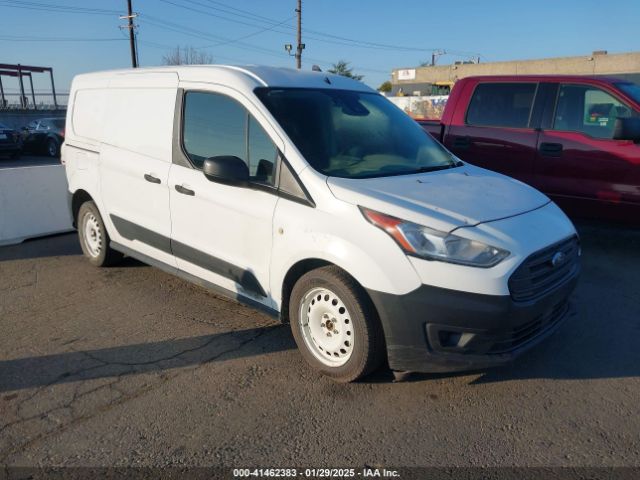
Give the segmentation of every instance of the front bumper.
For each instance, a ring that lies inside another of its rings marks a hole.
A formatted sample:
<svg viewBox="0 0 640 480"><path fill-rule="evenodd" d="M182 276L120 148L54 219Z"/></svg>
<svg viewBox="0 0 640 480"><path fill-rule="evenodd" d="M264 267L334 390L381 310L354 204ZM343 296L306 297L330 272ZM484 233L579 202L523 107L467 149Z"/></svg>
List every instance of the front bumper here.
<svg viewBox="0 0 640 480"><path fill-rule="evenodd" d="M516 302L509 296L496 296L463 292L424 285L405 295L396 295L367 290L378 311L385 335L389 365L393 370L423 372L451 372L479 369L508 363L553 333L571 311L568 299L577 282L578 271L552 291L541 297L527 302Z"/></svg>

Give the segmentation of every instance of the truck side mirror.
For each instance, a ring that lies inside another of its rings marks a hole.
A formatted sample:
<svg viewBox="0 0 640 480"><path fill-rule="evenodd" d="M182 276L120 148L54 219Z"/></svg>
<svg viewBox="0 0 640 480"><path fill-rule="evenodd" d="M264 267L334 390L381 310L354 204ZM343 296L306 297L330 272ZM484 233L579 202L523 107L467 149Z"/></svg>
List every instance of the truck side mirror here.
<svg viewBox="0 0 640 480"><path fill-rule="evenodd" d="M625 118L617 117L614 124L613 137L614 140L630 140L636 142L640 142L640 118L635 117Z"/></svg>
<svg viewBox="0 0 640 480"><path fill-rule="evenodd" d="M249 179L249 170L247 164L241 159L235 156L215 156L205 160L202 169L205 176L210 181L233 186L243 187L248 185Z"/></svg>

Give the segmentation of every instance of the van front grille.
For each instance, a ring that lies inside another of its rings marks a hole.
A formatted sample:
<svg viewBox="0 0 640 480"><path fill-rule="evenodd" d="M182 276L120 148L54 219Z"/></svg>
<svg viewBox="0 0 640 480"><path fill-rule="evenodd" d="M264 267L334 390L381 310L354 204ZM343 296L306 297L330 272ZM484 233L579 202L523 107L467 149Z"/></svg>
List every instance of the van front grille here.
<svg viewBox="0 0 640 480"><path fill-rule="evenodd" d="M512 298L516 301L529 301L537 298L553 290L564 283L576 274L579 268L579 262L580 248L577 236L573 236L537 252L528 257L516 270L510 278L508 284Z"/></svg>

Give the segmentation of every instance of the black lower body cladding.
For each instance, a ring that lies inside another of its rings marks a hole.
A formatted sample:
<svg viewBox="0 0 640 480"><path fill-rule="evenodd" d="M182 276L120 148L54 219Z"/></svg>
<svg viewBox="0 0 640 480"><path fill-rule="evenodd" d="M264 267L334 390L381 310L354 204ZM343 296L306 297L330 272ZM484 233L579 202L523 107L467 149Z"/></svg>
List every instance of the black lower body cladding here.
<svg viewBox="0 0 640 480"><path fill-rule="evenodd" d="M450 372L480 369L507 363L551 334L568 315L570 308L568 299L576 284L578 276L577 272L552 291L541 297L527 302L516 302L508 295L488 295L464 292L424 285L406 295L396 295L370 290L368 292L378 311L385 334L389 365L393 370L423 372Z"/></svg>

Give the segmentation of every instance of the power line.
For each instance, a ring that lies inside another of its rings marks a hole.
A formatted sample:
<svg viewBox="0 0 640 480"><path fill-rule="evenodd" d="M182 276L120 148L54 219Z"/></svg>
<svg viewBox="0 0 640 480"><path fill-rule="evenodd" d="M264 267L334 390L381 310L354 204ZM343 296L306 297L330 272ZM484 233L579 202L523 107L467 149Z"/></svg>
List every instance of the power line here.
<svg viewBox="0 0 640 480"><path fill-rule="evenodd" d="M270 31L284 35L289 35L289 31L296 28L292 25L286 25L286 20L282 22L213 0L205 0L207 4L194 0L182 0L194 5L254 22L250 23L188 6L168 0L160 0L176 7L211 16L239 24L256 28L264 28L260 31L243 38L248 38L263 31ZM359 40L318 30L306 29L308 39L320 42L348 46L355 48L425 52L441 50L436 48L389 44ZM115 10L101 9L38 2L22 0L0 0L0 5L16 8L57 13L89 14L94 15L116 15L121 13ZM486 58L476 52L462 51L447 49L447 54L457 56L475 56ZM283 32L282 27L290 30ZM255 21L263 24L257 26ZM269 27L264 27L265 22Z"/></svg>
<svg viewBox="0 0 640 480"><path fill-rule="evenodd" d="M99 15L116 15L120 12L114 10L100 9L62 5L57 5L45 3L34 2L19 0L1 0L0 5L13 8L60 13L90 14Z"/></svg>
<svg viewBox="0 0 640 480"><path fill-rule="evenodd" d="M278 20L258 15L248 11L229 6L222 8L213 6L209 4L205 4L200 1L194 0L181 0L183 1L199 7L229 15L261 24L265 24L274 25L278 23ZM217 14L215 14L210 11L206 11L196 10L200 13L202 13L236 23L254 27L259 26L254 23L249 23ZM181 8L195 10L194 8L167 0L160 0ZM286 25L287 28L292 29L296 28L292 25Z"/></svg>
<svg viewBox="0 0 640 480"><path fill-rule="evenodd" d="M443 50L440 48L400 45L365 41L311 29L306 29L306 38L312 39L321 42L368 49L381 50L396 50L420 52L429 52ZM209 3L208 5L195 0L183 0L194 5L257 22L268 23L272 25L278 22L276 20L241 9L213 0L203 0ZM219 18L236 23L256 27L254 24L226 17L209 12L197 9L168 0L160 0L166 3L178 7ZM462 51L447 49L447 54L458 56L483 56L476 52ZM288 35L290 33L279 29L272 29L277 33ZM291 25L282 25L293 30L295 27ZM218 5L224 8L212 6L212 4ZM309 33L319 35L319 37L314 35L309 35Z"/></svg>
<svg viewBox="0 0 640 480"><path fill-rule="evenodd" d="M330 37L341 42L330 41L325 38L319 37L310 37L324 42L355 46L356 45L365 48L419 51L423 51L439 50L435 48L417 47L378 43L354 39L325 32L311 29L306 29L307 32L314 33L326 37ZM191 4L225 13L254 21L263 22L274 24L276 20L234 7L212 0L206 0L208 3L223 6L224 8L215 7L211 5L207 5L195 0L183 0ZM246 25L255 26L255 24L250 24L233 19L227 18L180 4L174 2L170 0L160 0L166 3L190 10L224 19L229 21ZM294 26L288 24L289 29L294 29ZM278 33L288 34L286 32L278 31Z"/></svg>
<svg viewBox="0 0 640 480"><path fill-rule="evenodd" d="M206 46L200 48L208 48L215 47L232 43L238 42L247 38L249 38L264 32L272 30L279 25L291 20L294 17L292 16L275 25L271 27L265 27L253 32L243 36L232 39L227 40L213 45Z"/></svg>
<svg viewBox="0 0 640 480"><path fill-rule="evenodd" d="M143 40L138 39L138 43L155 49L168 50L172 50L176 46L172 45L163 44L155 42ZM244 63L235 58L221 55L216 55L214 59L225 59L238 64ZM199 47L195 49L200 49Z"/></svg>
<svg viewBox="0 0 640 480"><path fill-rule="evenodd" d="M27 36L0 35L0 40L11 42L103 42L122 41L125 39L119 38L92 38L70 37L49 37Z"/></svg>
<svg viewBox="0 0 640 480"><path fill-rule="evenodd" d="M232 47L248 51L256 52L279 58L282 58L282 53L254 45L249 43L241 42L232 43L233 39L222 37L195 29L191 27L174 22L167 21L151 15L141 13L138 18L142 24L147 24L159 28L176 32L184 35L203 40L215 40L219 43L216 44L197 47L198 50L210 48L223 44L228 44ZM388 74L388 71L362 67L354 66L357 70L374 73ZM331 61L310 57L305 57L318 64L331 65ZM157 48L174 48L170 46L162 46L159 44L150 45L154 42L142 41L139 42ZM220 56L215 55L219 58L225 58ZM236 59L231 60L236 61Z"/></svg>
<svg viewBox="0 0 640 480"><path fill-rule="evenodd" d="M180 33L184 35L205 40L214 41L224 44L228 44L232 47L247 50L255 51L280 58L282 58L282 53L255 45L243 42L230 43L233 39L222 37L198 30L191 27L178 24L174 22L166 21L150 15L141 14L139 18L150 25ZM210 48L213 46L205 46L198 49Z"/></svg>
<svg viewBox="0 0 640 480"><path fill-rule="evenodd" d="M262 16L246 10L241 9L219 2L212 0L204 0L208 2L208 5L203 4L194 0L184 0L193 4L197 4L203 7L219 11L232 15L238 16L242 18L252 19L254 20L273 23L275 21L268 17ZM210 4L216 4L224 8L210 6ZM234 13L239 12L241 13Z"/></svg>
<svg viewBox="0 0 640 480"><path fill-rule="evenodd" d="M218 8L209 6L193 0L183 0L202 7L216 10L227 14L234 15L244 18L248 18L253 21L258 21L263 23L267 23L272 27L269 29L276 33L288 36L291 33L288 31L284 31L280 28L276 28L282 23L272 19L262 20L267 17L262 17L257 19L251 18L247 15L242 15L232 12L228 12ZM162 2L180 8L238 24L256 28L260 27L254 23L249 23L245 21L230 18L210 12L211 11L202 10L185 5L176 3L170 0L159 0ZM348 46L354 46L364 48L371 48L380 49L380 47L375 47L364 45L359 45L351 43L323 38L315 36L307 35L307 38L326 43ZM293 30L295 28L291 25L280 25ZM319 34L325 35L323 32Z"/></svg>

